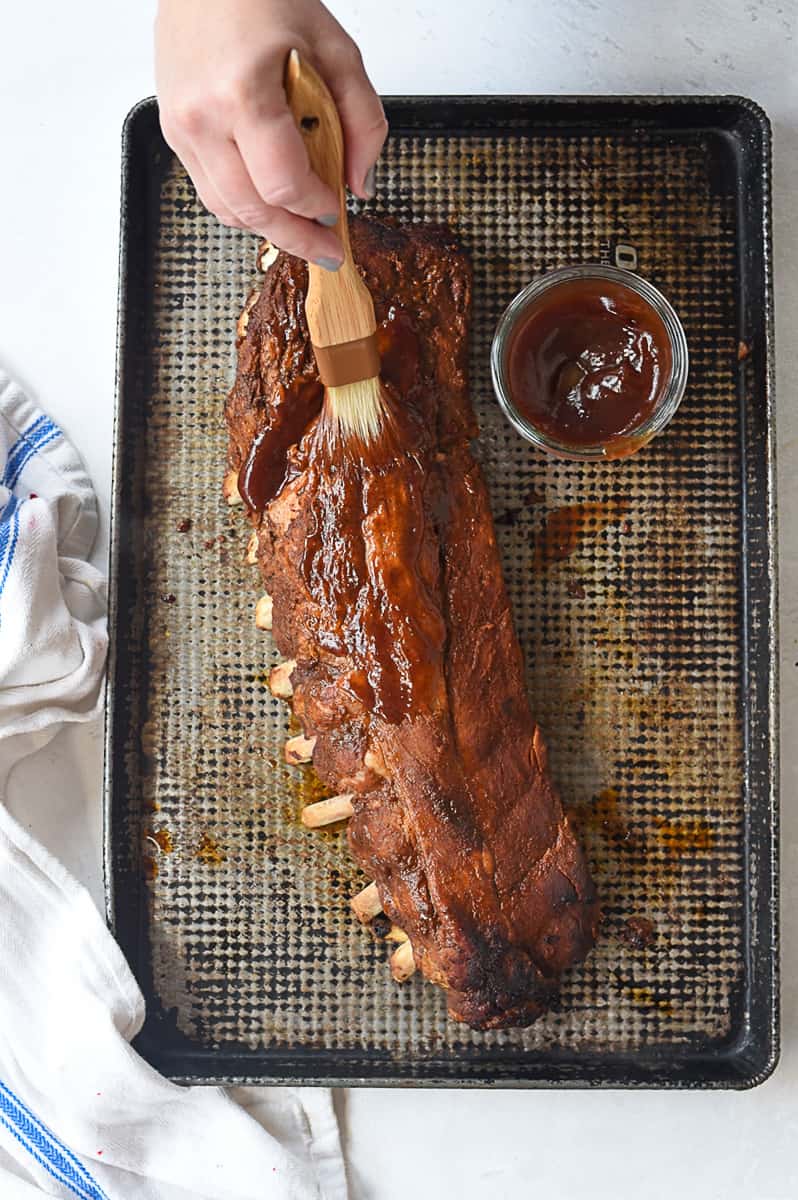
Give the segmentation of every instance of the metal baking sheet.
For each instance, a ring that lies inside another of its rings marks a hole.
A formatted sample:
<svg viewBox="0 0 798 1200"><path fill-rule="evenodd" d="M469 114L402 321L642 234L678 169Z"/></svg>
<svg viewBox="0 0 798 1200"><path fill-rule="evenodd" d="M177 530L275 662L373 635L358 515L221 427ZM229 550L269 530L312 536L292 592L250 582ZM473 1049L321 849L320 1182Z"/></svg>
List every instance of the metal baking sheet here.
<svg viewBox="0 0 798 1200"><path fill-rule="evenodd" d="M391 135L379 165L376 210L404 221L446 221L469 247L476 270L470 384L482 431L475 448L487 475L535 713L549 742L555 779L583 834L604 906L603 936L587 962L567 975L555 1009L528 1030L477 1033L447 1020L441 992L416 978L399 988L389 976L386 947L365 934L348 912L347 899L364 884L340 833L314 834L299 826L298 809L323 791L312 772L282 765L288 713L264 685L275 651L252 621L258 582L242 561L247 527L219 499L226 444L221 405L233 376L235 319L256 277L254 239L209 219L160 134L153 100L134 108L124 128L122 236L106 767L106 866L108 917L146 995L148 1016L137 1046L154 1065L175 1079L492 1085L750 1086L768 1075L777 1057L775 556L768 122L756 105L738 99L388 98ZM487 353L497 317L512 295L535 274L570 262L630 260L669 296L683 319L692 358L688 395L668 432L631 460L600 465L559 462L536 453L505 423L491 394Z"/></svg>

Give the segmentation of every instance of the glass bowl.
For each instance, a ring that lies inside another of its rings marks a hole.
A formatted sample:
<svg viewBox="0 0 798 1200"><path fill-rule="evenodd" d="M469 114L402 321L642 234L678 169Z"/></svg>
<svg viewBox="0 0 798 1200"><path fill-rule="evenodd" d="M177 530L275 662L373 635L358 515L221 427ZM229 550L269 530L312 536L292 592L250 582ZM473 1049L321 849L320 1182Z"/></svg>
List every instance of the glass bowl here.
<svg viewBox="0 0 798 1200"><path fill-rule="evenodd" d="M534 280L515 296L499 320L491 348L491 371L494 390L505 416L520 434L537 447L561 458L593 461L625 457L637 451L667 426L676 412L684 394L688 376L689 358L686 337L679 318L668 300L647 280L631 271L611 266L586 264L553 270ZM529 313L551 289L580 280L609 281L617 287L628 288L648 305L664 327L668 338L671 358L670 371L662 384L654 408L638 425L600 443L581 445L556 440L549 432L537 426L516 406L510 389L508 363L510 350L516 330L522 328Z"/></svg>

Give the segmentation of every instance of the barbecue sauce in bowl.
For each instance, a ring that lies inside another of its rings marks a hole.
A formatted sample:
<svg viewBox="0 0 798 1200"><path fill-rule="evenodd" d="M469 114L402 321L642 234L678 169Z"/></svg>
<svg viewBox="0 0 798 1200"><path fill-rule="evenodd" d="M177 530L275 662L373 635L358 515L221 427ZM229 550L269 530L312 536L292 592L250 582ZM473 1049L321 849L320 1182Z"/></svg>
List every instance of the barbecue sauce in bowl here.
<svg viewBox="0 0 798 1200"><path fill-rule="evenodd" d="M533 424L558 441L572 445L612 444L617 438L626 438L652 415L671 371L671 353L667 331L662 321L647 302L627 288L599 280L586 280L561 284L544 295L519 324L510 343L508 358L510 390L518 410Z"/></svg>
<svg viewBox="0 0 798 1200"><path fill-rule="evenodd" d="M577 458L619 458L635 452L666 425L677 408L686 383L687 349L681 325L667 301L647 281L615 268L569 268L542 278L518 295L502 318L494 342L492 364L497 395L509 419L529 440L558 455Z"/></svg>

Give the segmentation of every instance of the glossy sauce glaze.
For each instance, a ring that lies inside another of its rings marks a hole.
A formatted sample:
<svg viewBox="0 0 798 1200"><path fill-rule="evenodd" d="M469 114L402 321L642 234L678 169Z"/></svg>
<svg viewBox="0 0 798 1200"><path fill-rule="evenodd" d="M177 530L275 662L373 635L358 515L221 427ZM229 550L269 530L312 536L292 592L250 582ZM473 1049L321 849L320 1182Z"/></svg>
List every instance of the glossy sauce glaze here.
<svg viewBox="0 0 798 1200"><path fill-rule="evenodd" d="M253 513L261 513L281 489L286 475L289 451L301 438L310 424L321 410L323 399L323 388L319 380L301 377L288 388L281 385L272 399L267 423L254 438L246 459L239 472L238 481L239 494Z"/></svg>
<svg viewBox="0 0 798 1200"><path fill-rule="evenodd" d="M435 536L426 526L424 495L428 475L422 430L414 414L412 396L419 377L419 340L409 314L393 306L377 331L386 396L386 421L383 435L367 447L355 440L336 441L322 417L308 450L308 485L314 498L311 530L306 538L301 568L305 585L321 610L316 636L326 652L351 658L350 691L367 708L391 723L399 723L410 710L432 709L444 686L441 663L446 636L445 622L434 597L439 566ZM321 410L324 390L317 379L300 378L288 388L281 387L269 408L267 424L257 434L239 474L239 492L252 512L259 514L280 491L290 474L289 453ZM402 396L401 405L391 402L394 395Z"/></svg>
<svg viewBox="0 0 798 1200"><path fill-rule="evenodd" d="M315 498L312 526L306 538L301 571L308 590L324 612L316 635L327 652L349 656L353 664L347 687L365 708L392 724L397 724L411 711L416 715L433 710L443 689L442 656L446 638L445 623L436 598L439 568L436 537L427 527L424 502L427 468L409 417L402 413L403 427L400 431L396 412L390 426L376 442L365 447L352 441L333 445L320 424L311 454L307 482Z"/></svg>
<svg viewBox="0 0 798 1200"><path fill-rule="evenodd" d="M418 381L420 348L418 336L410 316L406 311L396 306L391 306L385 320L381 322L377 329L377 339L381 362L381 377L393 386L401 397L407 397Z"/></svg>
<svg viewBox="0 0 798 1200"><path fill-rule="evenodd" d="M290 448L299 442L311 423L321 413L324 389L317 377L300 376L289 387L279 386L269 405L267 422L254 438L246 459L239 472L238 481L239 493L251 512L260 514L281 489L286 478ZM400 395L407 396L417 380L419 344L411 319L404 311L392 305L386 318L377 329L378 346L382 364L382 377L396 388Z"/></svg>
<svg viewBox="0 0 798 1200"><path fill-rule="evenodd" d="M614 440L624 440L652 415L664 393L673 368L669 336L661 318L647 301L625 285L596 277L560 283L543 292L521 317L509 343L507 364L509 388L514 405L533 426L555 441L577 447L601 445L612 447Z"/></svg>

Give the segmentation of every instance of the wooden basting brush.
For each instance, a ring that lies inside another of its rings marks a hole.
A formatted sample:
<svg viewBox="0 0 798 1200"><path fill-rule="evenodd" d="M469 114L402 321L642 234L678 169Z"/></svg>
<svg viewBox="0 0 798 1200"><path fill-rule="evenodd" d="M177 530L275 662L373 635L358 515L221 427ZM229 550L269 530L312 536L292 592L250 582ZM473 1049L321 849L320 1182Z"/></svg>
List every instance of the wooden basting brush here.
<svg viewBox="0 0 798 1200"><path fill-rule="evenodd" d="M304 309L320 377L326 389L322 419L342 438L356 437L366 445L380 435L386 416L386 398L380 379L380 358L376 335L376 323L372 298L354 264L349 237L344 184L344 146L339 114L328 88L313 68L292 49L286 67L285 88L289 106L303 137L312 169L339 197L338 221L334 227L344 249L344 262L337 271L329 271L313 263L309 264L309 286Z"/></svg>

